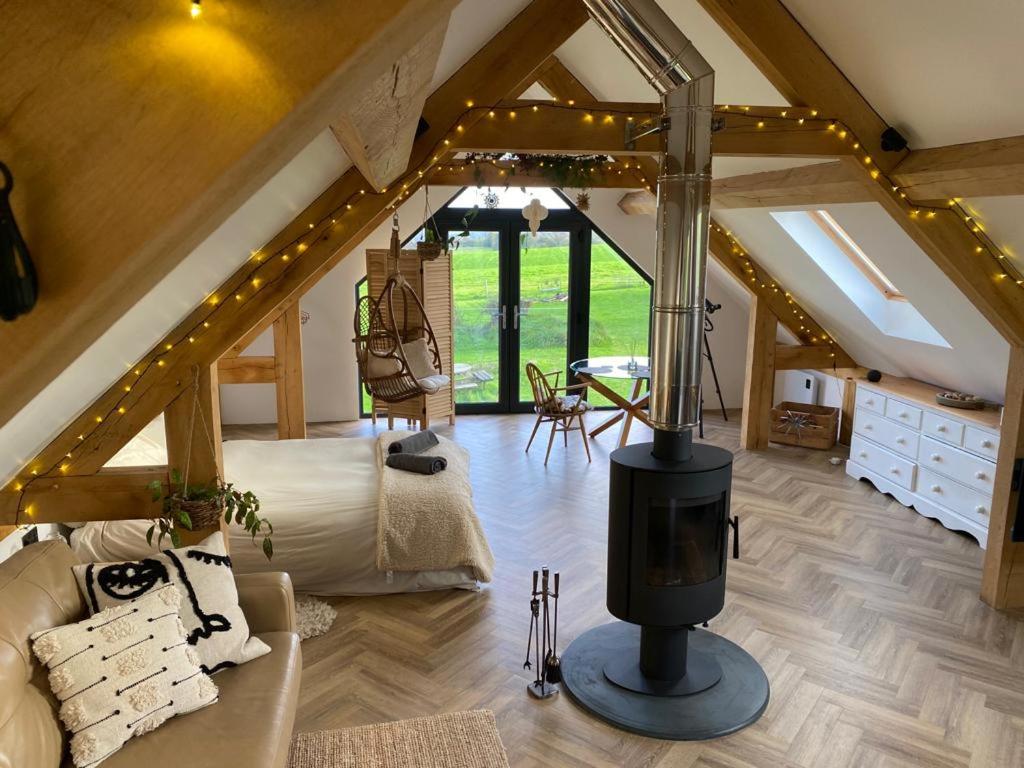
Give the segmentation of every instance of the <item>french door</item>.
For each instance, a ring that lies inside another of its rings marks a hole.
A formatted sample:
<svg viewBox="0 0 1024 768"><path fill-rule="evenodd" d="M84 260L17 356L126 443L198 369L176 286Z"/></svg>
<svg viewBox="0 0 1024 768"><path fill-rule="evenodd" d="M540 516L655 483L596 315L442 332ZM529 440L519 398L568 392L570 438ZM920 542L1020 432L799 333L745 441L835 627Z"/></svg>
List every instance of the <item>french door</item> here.
<svg viewBox="0 0 1024 768"><path fill-rule="evenodd" d="M459 412L515 412L532 410L533 398L525 372L526 362L535 362L544 371L562 371L562 385L570 362L586 355L587 290L590 230L577 214L553 210L535 237L519 211L481 210L453 258L453 283L455 314L454 367L456 405ZM445 212L435 217L439 228L448 234L458 234L461 212Z"/></svg>

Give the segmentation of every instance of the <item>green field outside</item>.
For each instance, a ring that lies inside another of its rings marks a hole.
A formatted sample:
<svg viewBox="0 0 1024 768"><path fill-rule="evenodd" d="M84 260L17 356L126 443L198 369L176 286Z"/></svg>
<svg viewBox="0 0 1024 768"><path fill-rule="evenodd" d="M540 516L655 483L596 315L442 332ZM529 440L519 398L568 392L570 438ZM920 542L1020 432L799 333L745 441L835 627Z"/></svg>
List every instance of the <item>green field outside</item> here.
<svg viewBox="0 0 1024 768"><path fill-rule="evenodd" d="M488 403L498 400L498 374L497 348L500 324L498 297L498 246L496 233L474 232L456 253L454 272L456 399L457 403ZM568 234L551 232L546 238L528 242L521 252L521 284L522 308L526 314L521 317L521 362L534 361L545 371L565 370L568 315ZM649 317L650 287L617 253L594 234L591 252L590 318L589 344L590 356L631 354L646 355ZM531 401L528 380L521 370L519 386L520 401ZM632 381L606 381L618 392L628 397ZM588 399L597 406L609 404L602 396L591 394ZM363 411L369 411L369 398L363 393Z"/></svg>

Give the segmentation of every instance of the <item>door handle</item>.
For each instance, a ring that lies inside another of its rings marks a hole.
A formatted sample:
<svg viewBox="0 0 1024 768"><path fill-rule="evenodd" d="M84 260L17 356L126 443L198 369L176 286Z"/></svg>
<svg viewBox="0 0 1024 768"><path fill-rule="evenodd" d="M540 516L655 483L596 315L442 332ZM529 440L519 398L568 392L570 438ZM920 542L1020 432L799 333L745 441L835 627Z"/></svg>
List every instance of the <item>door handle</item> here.
<svg viewBox="0 0 1024 768"><path fill-rule="evenodd" d="M500 318L501 326L501 330L506 330L507 326L507 305L502 305L498 310L491 313L492 317Z"/></svg>
<svg viewBox="0 0 1024 768"><path fill-rule="evenodd" d="M528 314L528 311L520 311L518 303L513 308L513 330L519 330L519 318Z"/></svg>

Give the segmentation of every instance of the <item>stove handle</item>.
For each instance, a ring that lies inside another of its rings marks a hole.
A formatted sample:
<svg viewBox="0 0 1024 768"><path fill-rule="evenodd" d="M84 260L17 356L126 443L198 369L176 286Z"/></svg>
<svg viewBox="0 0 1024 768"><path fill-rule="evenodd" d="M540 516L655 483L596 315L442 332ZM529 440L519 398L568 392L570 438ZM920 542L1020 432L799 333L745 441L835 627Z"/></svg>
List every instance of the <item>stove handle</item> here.
<svg viewBox="0 0 1024 768"><path fill-rule="evenodd" d="M740 538L739 531L739 515L729 518L729 525L733 530L733 554L732 552L733 559L739 559L740 555L739 554Z"/></svg>

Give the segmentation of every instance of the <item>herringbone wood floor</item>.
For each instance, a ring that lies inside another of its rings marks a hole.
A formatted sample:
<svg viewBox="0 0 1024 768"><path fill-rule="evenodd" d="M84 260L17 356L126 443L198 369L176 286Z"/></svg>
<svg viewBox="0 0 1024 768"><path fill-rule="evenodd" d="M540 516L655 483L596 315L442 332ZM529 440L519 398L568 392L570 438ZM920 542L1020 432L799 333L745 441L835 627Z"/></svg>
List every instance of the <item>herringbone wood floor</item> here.
<svg viewBox="0 0 1024 768"><path fill-rule="evenodd" d="M542 444L523 454L532 417L459 417L456 427L438 427L471 450L476 504L498 561L494 583L479 594L456 592L332 600L340 614L329 634L306 642L298 731L350 726L461 709L494 709L513 766L624 766L726 768L793 766L839 768L1024 767L1024 620L993 611L978 600L981 552L971 539L948 531L829 465L825 453L780 446L736 455L732 510L742 518L743 559L730 562L727 608L710 626L743 646L761 661L772 683L772 700L764 717L750 729L714 742L672 743L632 736L588 717L564 696L542 703L526 697L525 655L530 569L546 564L563 572L560 647L585 629L611 619L604 606L607 456L617 434L614 428L593 442L594 462L588 466L577 434L566 449L557 444L545 471ZM739 424L709 418L707 440L736 451ZM374 429L366 422L312 427L311 436L371 434ZM226 429L229 436L272 437L271 428ZM638 428L633 440L647 438Z"/></svg>

